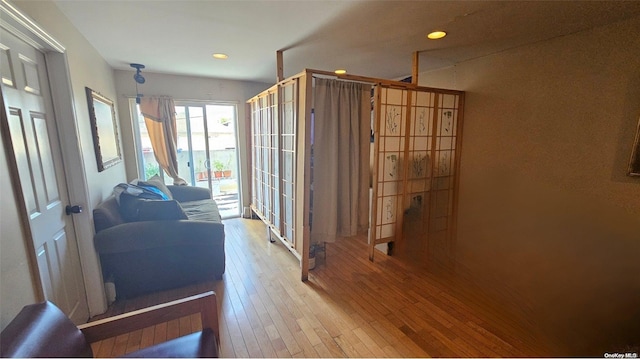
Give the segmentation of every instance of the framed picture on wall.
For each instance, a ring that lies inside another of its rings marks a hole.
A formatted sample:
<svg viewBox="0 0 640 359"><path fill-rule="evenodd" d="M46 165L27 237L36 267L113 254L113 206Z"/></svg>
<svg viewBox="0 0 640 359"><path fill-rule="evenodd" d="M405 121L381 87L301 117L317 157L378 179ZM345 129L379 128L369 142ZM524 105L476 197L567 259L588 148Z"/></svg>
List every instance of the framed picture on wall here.
<svg viewBox="0 0 640 359"><path fill-rule="evenodd" d="M629 166L628 175L631 176L640 176L640 119L636 130L635 138L632 150Z"/></svg>
<svg viewBox="0 0 640 359"><path fill-rule="evenodd" d="M92 131L98 171L100 172L119 163L122 159L119 145L117 127L114 105L113 101L87 87L86 92Z"/></svg>

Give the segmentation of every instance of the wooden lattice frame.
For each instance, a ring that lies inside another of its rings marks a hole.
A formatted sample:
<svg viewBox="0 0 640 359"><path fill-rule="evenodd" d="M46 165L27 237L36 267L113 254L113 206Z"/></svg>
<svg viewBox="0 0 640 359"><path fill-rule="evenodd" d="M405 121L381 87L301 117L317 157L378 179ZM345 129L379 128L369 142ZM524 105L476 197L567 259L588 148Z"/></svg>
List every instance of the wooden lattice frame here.
<svg viewBox="0 0 640 359"><path fill-rule="evenodd" d="M450 256L453 249L459 161L459 150L461 131L463 93L426 88L401 88L379 84L375 89L376 108L374 136L374 171L369 258L374 260L375 245L392 242L400 246L403 242L403 220L406 213L415 213L422 220L423 231L431 236L445 236L437 244Z"/></svg>
<svg viewBox="0 0 640 359"><path fill-rule="evenodd" d="M437 204L446 202L445 216L433 217L434 224L427 228L439 228L436 224L444 221L448 247L452 248L452 242L455 238L455 221L461 132L463 100L464 92L421 87L413 84L374 78L350 75L336 75L330 72L315 70L307 70L280 82L248 101L251 111L252 139L252 209L270 227L270 231L284 243L301 262L301 280L308 279L311 203L310 189L311 181L310 151L312 106L313 102L312 77L316 75L335 77L346 80L370 83L377 88L376 94L380 94L382 89L403 91L406 101L396 104L405 127L398 139L398 158L400 153L415 157L420 153L430 153L429 159L424 160L425 173L421 176L410 175L408 166L400 167L398 172L402 179L394 182L401 188L412 187L406 194L402 191L397 193L394 208L396 218L402 219L405 207L411 204L411 196L422 191L425 185L416 183L430 179L429 187L434 177L443 188L439 188L440 202L430 201L428 213L440 213ZM446 157L452 176L433 176L434 172L441 167L432 160L436 154L439 160L448 151L434 135L425 141L430 147L425 149L424 140L416 146L415 135L408 121L424 108L428 108L430 131L436 131L442 125L433 121L442 116L447 95L455 99L455 112L457 126L451 129L455 135L456 155ZM391 237L397 241L402 230L396 223L393 235L386 238L375 238L376 215L380 212L375 204L372 209L372 234L369 258L373 260L375 244L388 242ZM284 127L287 116L291 116L295 127L292 134L279 130L266 137L255 132L264 130L271 131L277 126ZM283 160L290 152L293 157L293 178L286 178ZM420 93L432 93L429 106L423 106ZM380 100L376 97L376 115L378 119L382 108ZM374 167L374 181L377 180L380 164L378 159ZM375 139L379 140L379 121L375 121ZM286 86L295 86L290 97L285 92ZM288 216L286 204L293 204L293 213ZM293 150L284 142L293 141ZM266 123L272 123L271 128L261 128ZM270 122L275 115L279 120ZM269 174L265 173L264 168L268 168ZM446 191L445 198L440 192ZM427 225L432 218L428 216ZM288 188L294 189L288 194Z"/></svg>

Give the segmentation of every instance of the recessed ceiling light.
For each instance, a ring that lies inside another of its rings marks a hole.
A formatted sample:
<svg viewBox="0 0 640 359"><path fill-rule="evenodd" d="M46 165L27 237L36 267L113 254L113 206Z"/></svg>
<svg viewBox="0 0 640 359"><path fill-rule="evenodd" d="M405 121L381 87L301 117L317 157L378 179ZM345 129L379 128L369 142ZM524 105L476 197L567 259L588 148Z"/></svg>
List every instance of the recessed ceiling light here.
<svg viewBox="0 0 640 359"><path fill-rule="evenodd" d="M446 36L447 34L446 32L442 31L436 31L429 33L427 36L428 38L433 40L438 39L440 39Z"/></svg>
<svg viewBox="0 0 640 359"><path fill-rule="evenodd" d="M213 56L213 58L220 59L227 59L228 57L229 56L223 53L215 53L211 56Z"/></svg>
<svg viewBox="0 0 640 359"><path fill-rule="evenodd" d="M343 69L338 69L334 71L335 73L340 75L342 74L346 74L347 71Z"/></svg>

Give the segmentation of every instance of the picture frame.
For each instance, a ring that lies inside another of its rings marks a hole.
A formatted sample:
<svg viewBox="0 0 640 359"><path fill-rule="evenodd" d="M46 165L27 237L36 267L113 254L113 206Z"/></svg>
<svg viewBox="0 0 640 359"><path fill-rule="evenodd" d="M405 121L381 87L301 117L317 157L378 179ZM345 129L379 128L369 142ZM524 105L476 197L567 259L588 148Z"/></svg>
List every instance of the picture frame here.
<svg viewBox="0 0 640 359"><path fill-rule="evenodd" d="M629 176L640 176L640 118L636 130L635 139L633 145L629 164L628 173Z"/></svg>
<svg viewBox="0 0 640 359"><path fill-rule="evenodd" d="M117 125L114 103L106 97L88 87L85 87L88 104L89 112L98 172L102 172L106 169L115 165L122 161L122 157L119 145Z"/></svg>

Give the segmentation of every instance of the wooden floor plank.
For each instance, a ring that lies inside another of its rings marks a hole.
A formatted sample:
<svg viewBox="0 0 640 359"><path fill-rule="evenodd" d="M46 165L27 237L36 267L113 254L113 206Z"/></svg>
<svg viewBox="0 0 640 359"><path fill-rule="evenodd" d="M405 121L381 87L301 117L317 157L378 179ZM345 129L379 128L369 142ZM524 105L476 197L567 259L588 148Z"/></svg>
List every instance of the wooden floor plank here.
<svg viewBox="0 0 640 359"><path fill-rule="evenodd" d="M154 330L154 345L157 344L164 342L167 340L167 330L168 322L166 322L155 325Z"/></svg>
<svg viewBox="0 0 640 359"><path fill-rule="evenodd" d="M114 346L111 352L111 356L116 357L124 355L126 352L127 345L129 338L130 333L126 334L125 334L117 336L115 341Z"/></svg>
<svg viewBox="0 0 640 359"><path fill-rule="evenodd" d="M233 350L232 341L229 328L227 322L228 319L226 315L220 315L219 321L220 339L221 343L220 344L220 353L221 357L236 357Z"/></svg>
<svg viewBox="0 0 640 359"><path fill-rule="evenodd" d="M94 354L99 352L100 347L103 341L99 341L90 344L92 351Z"/></svg>
<svg viewBox="0 0 640 359"><path fill-rule="evenodd" d="M380 348L380 343L375 342L362 328L356 328L353 332L355 335L364 345L370 352L372 357L384 357L385 353L381 346Z"/></svg>
<svg viewBox="0 0 640 359"><path fill-rule="evenodd" d="M167 331L166 340L169 340L174 339L180 336L180 319L175 319L168 322L167 323Z"/></svg>
<svg viewBox="0 0 640 359"><path fill-rule="evenodd" d="M102 341L100 346L98 350L94 352L94 356L99 358L102 357L102 358L113 357L112 354L111 355L115 342L116 337L111 337L113 338L108 338Z"/></svg>
<svg viewBox="0 0 640 359"><path fill-rule="evenodd" d="M130 353L132 352L140 349L140 345L142 340L143 330L141 329L142 330L137 330L129 334L127 343L125 353Z"/></svg>
<svg viewBox="0 0 640 359"><path fill-rule="evenodd" d="M330 336L328 332L323 328L316 328L315 331L318 336L321 340L324 347L319 349L321 350L316 349L321 356L325 356L321 353L326 349L330 353L329 357L335 357L333 358L342 357L346 357L346 353L342 350L332 336Z"/></svg>
<svg viewBox="0 0 640 359"><path fill-rule="evenodd" d="M343 239L327 245L326 259L320 260L306 282L299 281L299 261L279 242L269 244L266 226L258 220L234 219L225 221L227 269L223 279L117 301L111 305L106 313L93 319L115 315L210 290L217 292L222 357L509 357L548 356L549 350L546 343L537 344L535 336L510 313L490 306L490 302L476 288L466 285L460 278L426 272L410 263L378 253L375 263L368 260L366 238ZM127 337L111 338L91 345L96 356L107 357L145 347L185 333L201 330L201 322L197 314L131 333Z"/></svg>
<svg viewBox="0 0 640 359"><path fill-rule="evenodd" d="M153 327L147 327L142 330L142 334L140 344L140 349L142 349L153 345L155 338L155 328Z"/></svg>

